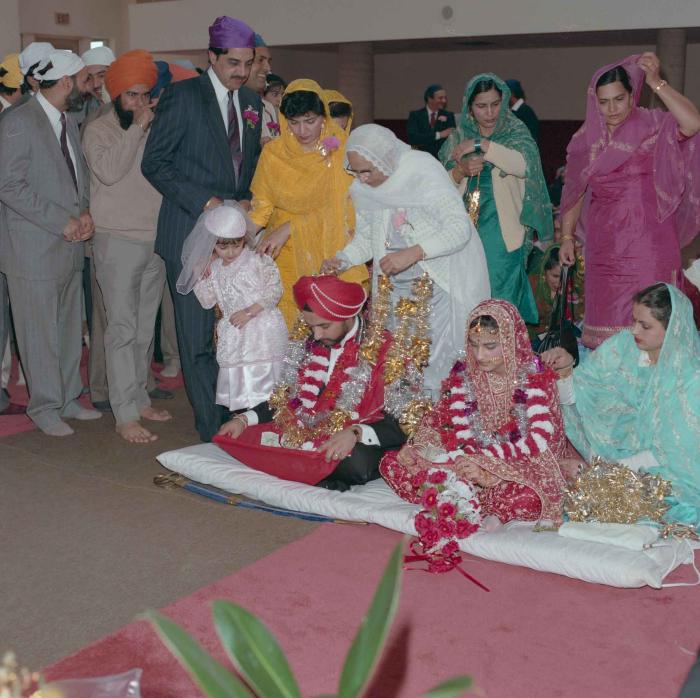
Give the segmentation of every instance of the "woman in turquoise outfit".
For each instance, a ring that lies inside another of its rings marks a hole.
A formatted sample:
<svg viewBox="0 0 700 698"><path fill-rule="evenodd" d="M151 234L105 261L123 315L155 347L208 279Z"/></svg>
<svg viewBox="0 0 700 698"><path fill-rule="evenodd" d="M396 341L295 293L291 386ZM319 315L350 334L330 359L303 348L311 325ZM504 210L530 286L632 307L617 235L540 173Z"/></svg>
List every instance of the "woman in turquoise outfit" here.
<svg viewBox="0 0 700 698"><path fill-rule="evenodd" d="M531 249L534 230L541 241L553 238L552 208L542 170L538 149L527 128L509 109L510 90L503 80L493 74L481 74L472 78L466 86L459 124L441 148L440 158L462 193L465 205L477 228L485 250L493 297L506 300L515 305L526 322L536 324L538 320L537 307L526 271L527 258Z"/></svg>
<svg viewBox="0 0 700 698"><path fill-rule="evenodd" d="M572 359L563 349L557 348L543 354L542 359L560 373L559 385L567 435L578 451L589 461L595 456L622 463L633 469L657 474L671 482L673 490L665 519L698 527L700 523L700 339L694 324L692 306L688 298L671 285L659 283L642 290L633 299L633 323L631 329L619 332L605 341L572 373Z"/></svg>

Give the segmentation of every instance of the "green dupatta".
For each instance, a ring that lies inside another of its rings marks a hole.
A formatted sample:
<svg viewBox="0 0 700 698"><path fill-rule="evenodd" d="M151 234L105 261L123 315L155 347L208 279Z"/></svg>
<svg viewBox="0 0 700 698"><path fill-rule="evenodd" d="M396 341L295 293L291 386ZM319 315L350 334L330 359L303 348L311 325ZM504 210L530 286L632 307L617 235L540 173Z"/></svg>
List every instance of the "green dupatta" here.
<svg viewBox="0 0 700 698"><path fill-rule="evenodd" d="M579 452L588 460L597 455L612 461L647 450L651 451L660 466L649 470L671 481L673 488L666 519L696 526L700 526L700 339L694 323L692 306L688 298L675 288L667 284L672 299L672 313L658 360L655 366L639 366L640 352L630 331L624 330L610 337L585 359L573 373L575 404L563 406L567 436Z"/></svg>
<svg viewBox="0 0 700 698"><path fill-rule="evenodd" d="M455 147L464 140L470 140L481 136L478 125L469 111L469 100L477 84L485 80L493 80L502 94L501 104L498 119L494 130L488 139L521 153L526 160L525 189L520 222L526 229L525 245L530 246L533 231L537 232L539 241L548 241L553 239L553 221L552 206L544 177L538 148L528 129L510 109L509 102L511 92L505 82L491 72L475 75L467 84L463 99L462 110L457 127L450 135L440 150L439 158L448 171L455 167L456 163L451 157Z"/></svg>

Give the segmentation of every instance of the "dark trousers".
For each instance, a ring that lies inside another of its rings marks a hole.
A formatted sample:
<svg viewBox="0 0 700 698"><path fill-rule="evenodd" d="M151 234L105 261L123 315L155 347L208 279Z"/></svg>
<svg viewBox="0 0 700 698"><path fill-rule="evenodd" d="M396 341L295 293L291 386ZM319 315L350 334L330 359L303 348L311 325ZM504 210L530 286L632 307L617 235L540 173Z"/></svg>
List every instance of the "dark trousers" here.
<svg viewBox="0 0 700 698"><path fill-rule="evenodd" d="M347 458L342 460L330 476L319 482L316 486L334 490L344 491L355 485L361 485L380 477L379 468L381 460L385 453L394 449L389 449L378 446L368 446L359 442Z"/></svg>
<svg viewBox="0 0 700 698"><path fill-rule="evenodd" d="M181 270L181 263L165 259L167 279L173 300L177 338L179 347L182 373L187 394L195 415L195 427L202 441L210 441L222 423L223 409L215 403L215 395L218 370L213 339L215 324L214 310L204 310L193 292L183 295L177 292L176 283Z"/></svg>

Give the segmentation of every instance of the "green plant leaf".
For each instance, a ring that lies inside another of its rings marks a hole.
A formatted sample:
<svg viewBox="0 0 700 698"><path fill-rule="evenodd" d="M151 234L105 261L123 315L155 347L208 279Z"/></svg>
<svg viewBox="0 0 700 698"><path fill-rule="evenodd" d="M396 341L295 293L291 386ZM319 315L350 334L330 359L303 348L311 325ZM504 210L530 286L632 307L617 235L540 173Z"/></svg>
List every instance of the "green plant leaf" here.
<svg viewBox="0 0 700 698"><path fill-rule="evenodd" d="M338 698L358 698L368 682L377 663L397 609L400 589L403 553L403 542L394 549L381 579L368 612L361 624L345 661L338 688Z"/></svg>
<svg viewBox="0 0 700 698"><path fill-rule="evenodd" d="M467 691L471 689L473 685L473 681L470 677L465 675L452 678L440 684L424 695L424 698L457 698Z"/></svg>
<svg viewBox="0 0 700 698"><path fill-rule="evenodd" d="M257 693L265 698L301 698L301 694L284 653L272 634L264 624L251 613L238 605L223 601L214 601L213 606L213 614L215 625L223 646L240 673Z"/></svg>
<svg viewBox="0 0 700 698"><path fill-rule="evenodd" d="M209 698L253 698L251 693L244 684L205 651L194 638L172 621L154 611L150 611L144 615L153 625L162 641L188 672L203 692Z"/></svg>

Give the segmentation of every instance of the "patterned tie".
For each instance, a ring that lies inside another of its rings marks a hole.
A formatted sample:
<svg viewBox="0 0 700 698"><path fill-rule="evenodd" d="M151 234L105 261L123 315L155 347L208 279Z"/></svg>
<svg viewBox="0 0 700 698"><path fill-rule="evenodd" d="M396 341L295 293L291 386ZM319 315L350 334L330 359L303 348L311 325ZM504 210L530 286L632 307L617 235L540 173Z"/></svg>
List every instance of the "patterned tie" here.
<svg viewBox="0 0 700 698"><path fill-rule="evenodd" d="M74 166L68 146L67 139L66 120L65 113L61 113L60 119L61 127L60 143L61 149L77 192L78 189L76 174Z"/></svg>
<svg viewBox="0 0 700 698"><path fill-rule="evenodd" d="M431 112L430 119L430 128L434 130L436 123L437 113L435 112Z"/></svg>
<svg viewBox="0 0 700 698"><path fill-rule="evenodd" d="M240 145L239 128L234 99L234 91L228 91L228 136L229 144L235 175L236 183L238 183L242 159L242 153Z"/></svg>

